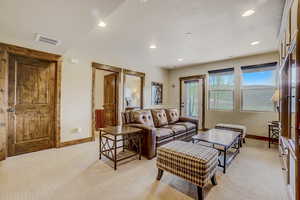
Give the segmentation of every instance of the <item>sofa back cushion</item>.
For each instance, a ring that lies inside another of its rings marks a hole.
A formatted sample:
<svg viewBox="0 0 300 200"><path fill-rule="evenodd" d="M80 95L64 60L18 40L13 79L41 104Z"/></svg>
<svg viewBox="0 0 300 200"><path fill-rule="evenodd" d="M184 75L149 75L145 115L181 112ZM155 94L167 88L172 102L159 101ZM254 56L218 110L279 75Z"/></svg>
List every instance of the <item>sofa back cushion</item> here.
<svg viewBox="0 0 300 200"><path fill-rule="evenodd" d="M179 114L178 109L172 108L174 109L167 109L165 110L166 112L167 117L168 121L169 124L173 124L179 121Z"/></svg>
<svg viewBox="0 0 300 200"><path fill-rule="evenodd" d="M152 114L155 127L161 127L168 124L168 121L167 116L165 110L161 109L154 109L150 111L153 113Z"/></svg>
<svg viewBox="0 0 300 200"><path fill-rule="evenodd" d="M131 115L131 122L134 123L143 124L147 126L154 127L154 124L151 112L150 110L139 110L135 111L130 111L132 112Z"/></svg>
<svg viewBox="0 0 300 200"><path fill-rule="evenodd" d="M131 113L132 115L131 111L126 111L121 113L122 118L122 122L123 124L127 124L131 123Z"/></svg>

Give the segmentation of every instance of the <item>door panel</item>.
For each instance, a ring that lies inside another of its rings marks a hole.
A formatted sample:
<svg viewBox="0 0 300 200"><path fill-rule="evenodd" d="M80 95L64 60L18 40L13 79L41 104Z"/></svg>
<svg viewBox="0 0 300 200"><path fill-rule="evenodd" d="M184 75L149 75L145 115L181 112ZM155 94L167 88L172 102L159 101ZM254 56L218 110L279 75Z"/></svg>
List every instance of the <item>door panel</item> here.
<svg viewBox="0 0 300 200"><path fill-rule="evenodd" d="M2 51L0 51L0 161L5 159L7 155L6 151L7 147L7 136L6 138L7 132L7 111L6 113L7 105L7 74L8 64L7 66L8 60L8 56L6 52Z"/></svg>
<svg viewBox="0 0 300 200"><path fill-rule="evenodd" d="M194 79L187 78L185 81L183 77L180 81L181 81L181 90L180 94L181 94L180 98L181 106L180 104L181 114L182 116L187 117L195 118L199 120L199 129L203 129L204 127L204 115L205 109L204 111L205 98L204 94L205 88L205 83L204 78Z"/></svg>
<svg viewBox="0 0 300 200"><path fill-rule="evenodd" d="M55 68L55 64L48 62L30 58L12 55L9 58L9 113L8 152L9 156L50 148L54 146L54 110Z"/></svg>
<svg viewBox="0 0 300 200"><path fill-rule="evenodd" d="M111 74L104 76L104 106L103 104L104 110L104 122L105 126L112 126L117 125L117 120L116 122L117 116L116 108L117 104L116 102L117 98L117 74L113 73L115 74Z"/></svg>
<svg viewBox="0 0 300 200"><path fill-rule="evenodd" d="M199 102L199 80L193 80L191 81L184 81L182 85L183 86L182 91L183 89L182 103L182 107L181 105L182 111L182 115L186 117L192 117L196 118L198 117L199 109L200 109Z"/></svg>

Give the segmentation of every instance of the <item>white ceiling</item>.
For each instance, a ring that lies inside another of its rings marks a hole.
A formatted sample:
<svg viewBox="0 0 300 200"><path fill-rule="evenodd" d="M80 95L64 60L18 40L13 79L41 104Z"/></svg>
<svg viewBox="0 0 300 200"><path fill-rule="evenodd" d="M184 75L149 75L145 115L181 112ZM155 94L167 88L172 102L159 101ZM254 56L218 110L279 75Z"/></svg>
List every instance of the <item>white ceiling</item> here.
<svg viewBox="0 0 300 200"><path fill-rule="evenodd" d="M142 0L25 0L0 0L0 41L13 43L19 45L60 54L63 54L73 49L79 49L89 55L96 58L106 64L126 66L145 67L163 67L170 68L225 59L229 58L273 51L277 49L277 35L279 28L283 4L283 0ZM36 32L55 37L63 42L60 46L51 46L34 41ZM241 17L242 13L249 9L255 9L255 14L246 18ZM96 27L100 19L108 23L106 28ZM252 47L250 43L258 40L262 42L258 45ZM149 49L149 44L156 44L157 49ZM183 62L178 62L177 58L183 58ZM187 36L187 32L192 33Z"/></svg>

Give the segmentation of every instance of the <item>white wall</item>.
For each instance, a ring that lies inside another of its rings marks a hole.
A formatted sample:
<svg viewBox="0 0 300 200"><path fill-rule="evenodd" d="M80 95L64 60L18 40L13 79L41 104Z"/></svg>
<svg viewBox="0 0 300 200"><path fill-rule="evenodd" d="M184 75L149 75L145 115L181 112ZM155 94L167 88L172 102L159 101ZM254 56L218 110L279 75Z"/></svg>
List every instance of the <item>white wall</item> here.
<svg viewBox="0 0 300 200"><path fill-rule="evenodd" d="M104 63L96 57L92 57L81 52L73 50L74 51L68 51L64 56L62 72L61 110L61 142L79 139L89 137L91 136L91 109L92 71L91 62L97 62L103 64L114 65L114 63ZM124 66L116 65L116 66L137 71L146 73L144 93L144 104L145 108L153 107L151 104L151 82L154 81L163 83L164 93L163 104L167 105L168 86L168 71L163 69L144 66L134 68L129 66ZM122 84L120 90L120 109L123 105L122 96ZM80 62L77 64L70 63L71 58L76 58ZM73 131L77 128L81 128L80 134Z"/></svg>
<svg viewBox="0 0 300 200"><path fill-rule="evenodd" d="M173 107L179 107L179 77L191 76L192 75L208 74L209 69L210 70L234 67L235 69L235 79L236 83L235 98L235 111L213 111L207 109L207 97L206 100L206 109L205 124L206 128L213 128L216 123L226 123L241 124L245 125L248 129L248 134L263 136L267 136L268 132L267 127L267 122L270 120L278 120L278 114L274 112L240 112L240 90L238 89L240 85L240 66L244 66L264 63L278 61L278 55L275 51L274 53L270 53L253 56L246 57L233 59L205 64L201 64L184 68L174 69L169 71L169 105ZM207 93L207 87L206 89L206 95ZM174 88L171 86L175 85Z"/></svg>

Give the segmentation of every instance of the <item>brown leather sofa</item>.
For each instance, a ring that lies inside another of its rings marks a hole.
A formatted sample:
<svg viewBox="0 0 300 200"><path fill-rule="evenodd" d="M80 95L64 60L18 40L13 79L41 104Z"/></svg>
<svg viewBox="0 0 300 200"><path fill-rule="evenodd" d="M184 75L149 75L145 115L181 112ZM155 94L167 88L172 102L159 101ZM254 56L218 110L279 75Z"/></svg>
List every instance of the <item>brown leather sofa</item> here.
<svg viewBox="0 0 300 200"><path fill-rule="evenodd" d="M184 140L189 138L193 135L197 133L198 127L198 120L184 117L180 117L177 109L148 109L146 110L136 110L124 112L122 113L122 117L123 125L141 128L144 132L144 137L142 147L142 154L149 159L155 158L156 154L156 148L163 144L167 143L174 140Z"/></svg>

